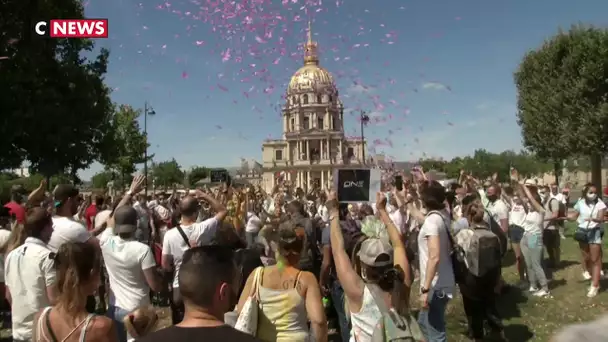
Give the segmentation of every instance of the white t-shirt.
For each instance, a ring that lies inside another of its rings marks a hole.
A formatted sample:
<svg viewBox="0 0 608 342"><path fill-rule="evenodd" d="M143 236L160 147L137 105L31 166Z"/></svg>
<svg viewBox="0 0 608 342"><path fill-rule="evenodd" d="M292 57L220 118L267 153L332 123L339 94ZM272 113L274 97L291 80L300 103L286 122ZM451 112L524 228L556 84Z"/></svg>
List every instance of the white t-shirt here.
<svg viewBox="0 0 608 342"><path fill-rule="evenodd" d="M0 247L5 246L7 243L10 237L11 231L6 229L0 229ZM4 264L5 256L4 254L0 254L0 282L4 283Z"/></svg>
<svg viewBox="0 0 608 342"><path fill-rule="evenodd" d="M116 306L122 309L130 312L140 307L150 305L150 300L149 293L150 289L145 278L143 271L157 266L151 250L149 246L135 240L125 240L117 236L111 236L101 246L101 248L109 279L110 289L110 305Z"/></svg>
<svg viewBox="0 0 608 342"><path fill-rule="evenodd" d="M605 203L601 200L599 198L596 204L589 204L583 199L579 199L573 209L579 213L577 221L578 227L583 228L592 229L598 227L599 223L592 221L587 221L587 219L592 218L599 218L599 211L606 208Z"/></svg>
<svg viewBox="0 0 608 342"><path fill-rule="evenodd" d="M116 236L114 233L113 227L106 227L106 229L98 235L98 238L100 245L104 244L107 240L114 236Z"/></svg>
<svg viewBox="0 0 608 342"><path fill-rule="evenodd" d="M502 199L497 199L496 201L492 202L488 202L486 208L492 215L492 216L497 223L501 223L499 222L504 219L508 219L509 215L509 209L508 207Z"/></svg>
<svg viewBox="0 0 608 342"><path fill-rule="evenodd" d="M27 238L24 244L10 252L6 257L5 272L6 285L9 289L12 299L12 337L16 340L32 340L33 324L34 315L41 309L51 305L46 289L56 283L56 273L53 260L49 257L52 251L41 240L33 238Z"/></svg>
<svg viewBox="0 0 608 342"><path fill-rule="evenodd" d="M251 233L256 233L260 231L262 223L260 218L254 213L252 212L248 212L246 218L247 220L245 228L245 231Z"/></svg>
<svg viewBox="0 0 608 342"><path fill-rule="evenodd" d="M455 285L455 281L450 254L451 248L447 230L450 228L445 226L450 224L451 220L447 212L444 210L429 213L426 217L424 222L421 227L418 237L418 249L419 255L420 277L421 287L426 279L426 271L429 255L427 238L431 236L439 236L440 240L440 258L437 270L437 274L433 277L431 291L439 290L443 291L451 298ZM428 296L432 296L431 292Z"/></svg>
<svg viewBox="0 0 608 342"><path fill-rule="evenodd" d="M329 212L326 206L322 204L318 206L317 213L318 217L320 217L323 222L323 223L327 225L329 222Z"/></svg>
<svg viewBox="0 0 608 342"><path fill-rule="evenodd" d="M63 217L55 216L52 218L53 224L53 232L49 242L48 241L48 246L52 251L56 253L60 247L62 245L67 242L87 242L91 237L91 235L82 223L68 217Z"/></svg>
<svg viewBox="0 0 608 342"><path fill-rule="evenodd" d="M511 209L509 213L509 225L513 225L521 227L523 227L524 222L526 214L526 212L525 207L521 204L517 204L514 202L512 202Z"/></svg>
<svg viewBox="0 0 608 342"><path fill-rule="evenodd" d="M401 234L407 233L407 229L405 223L405 218L401 210L397 209L392 211L389 215L390 218Z"/></svg>
<svg viewBox="0 0 608 342"><path fill-rule="evenodd" d="M179 269L181 265L184 252L190 248L186 243L176 227L167 231L164 236L163 243L163 255L172 255L175 272L174 273L173 287L179 287L178 279ZM197 241L201 245L208 244L215 236L220 222L214 217L213 217L202 222L194 224L190 226L181 226L181 227L189 241Z"/></svg>
<svg viewBox="0 0 608 342"><path fill-rule="evenodd" d="M522 227L526 234L541 234L543 229L544 223L544 215L538 212L534 211L529 211L525 216Z"/></svg>

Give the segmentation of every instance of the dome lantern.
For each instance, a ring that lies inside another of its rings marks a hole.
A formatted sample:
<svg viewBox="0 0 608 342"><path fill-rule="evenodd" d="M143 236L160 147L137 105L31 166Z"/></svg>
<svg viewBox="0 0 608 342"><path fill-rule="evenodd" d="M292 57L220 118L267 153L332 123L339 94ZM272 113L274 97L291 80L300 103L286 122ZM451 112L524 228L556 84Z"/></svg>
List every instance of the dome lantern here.
<svg viewBox="0 0 608 342"><path fill-rule="evenodd" d="M322 93L337 94L337 90L332 75L326 70L319 65L318 46L317 42L313 41L312 34L311 22L309 21L307 36L307 40L304 46L304 64L292 77L288 85L287 94L290 95L305 93L313 93L318 94Z"/></svg>

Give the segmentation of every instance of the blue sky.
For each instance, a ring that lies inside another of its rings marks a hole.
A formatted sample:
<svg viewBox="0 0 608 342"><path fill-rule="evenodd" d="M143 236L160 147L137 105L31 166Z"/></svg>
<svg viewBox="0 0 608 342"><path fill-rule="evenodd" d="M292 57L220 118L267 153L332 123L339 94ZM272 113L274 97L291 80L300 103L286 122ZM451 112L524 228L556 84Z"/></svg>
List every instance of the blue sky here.
<svg viewBox="0 0 608 342"><path fill-rule="evenodd" d="M462 0L405 1L401 0L261 0L184 0L174 1L91 0L84 5L87 18L109 18L109 39L98 40L98 46L110 48L111 56L107 81L114 90L112 97L115 102L142 108L147 100L158 114L148 120L151 149L156 161L174 158L184 167L238 165L241 158L261 160L261 144L267 137L280 138L282 126L277 108L290 77L302 64L301 51L308 19L312 19L313 33L321 51L321 65L333 73L347 111L347 135L359 134L354 113L360 109L372 111L373 121L365 130L369 146L397 160L416 160L423 156L450 158L469 154L482 147L494 152L521 148L521 135L515 120L516 91L512 75L525 52L538 46L558 29L579 22L605 26L607 22L608 2L604 0L512 0L508 1ZM85 179L101 169L99 164L81 173ZM247 3L257 4L254 9L242 6Z"/></svg>

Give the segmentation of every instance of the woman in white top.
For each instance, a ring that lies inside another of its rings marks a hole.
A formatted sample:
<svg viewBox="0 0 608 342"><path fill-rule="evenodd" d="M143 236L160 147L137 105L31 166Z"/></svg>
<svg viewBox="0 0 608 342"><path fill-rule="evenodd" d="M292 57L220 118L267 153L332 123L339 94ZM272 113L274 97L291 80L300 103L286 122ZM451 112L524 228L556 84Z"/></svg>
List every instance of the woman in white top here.
<svg viewBox="0 0 608 342"><path fill-rule="evenodd" d="M350 342L370 342L374 329L382 316L378 305L375 301L372 292L377 293L386 306L394 309L402 315L409 315L409 289L411 285L410 267L406 256L405 249L398 230L393 223L386 210L386 198L384 194L379 192L376 199L376 205L381 221L386 227L390 242L380 238L371 238L360 240L354 248L352 258L347 253L339 219L338 198L334 191L327 194L327 204L330 214L330 243L338 279L344 290L347 305L352 325Z"/></svg>
<svg viewBox="0 0 608 342"><path fill-rule="evenodd" d="M549 297L549 293L548 282L542 266L543 252L543 245L542 234L544 226L544 215L545 211L541 203L541 199L536 186L530 185L523 185L519 183L519 175L516 169L511 169L511 179L519 197L526 199L523 201L526 214L522 222L522 227L524 231L520 244L522 254L524 258L527 268L527 272L530 285L529 291L535 296L540 297ZM540 284L540 289L536 286Z"/></svg>
<svg viewBox="0 0 608 342"><path fill-rule="evenodd" d="M582 255L583 276L586 280L591 279L591 285L586 296L591 297L596 296L599 290L599 283L602 271L602 244L603 230L601 225L604 221L606 206L603 201L598 198L598 193L597 189L594 185L588 184L583 188L583 197L574 205L574 213L570 214L568 220L577 221L577 230L574 237L579 243Z"/></svg>
<svg viewBox="0 0 608 342"><path fill-rule="evenodd" d="M506 196L510 197L509 204L510 202L509 221L509 238L511 242L511 246L514 252L516 269L517 269L520 281L518 285L520 288L526 284L525 269L525 262L524 262L520 243L523 237L524 231L523 227L527 212L526 211L523 199L517 195L514 194L512 187L505 188Z"/></svg>

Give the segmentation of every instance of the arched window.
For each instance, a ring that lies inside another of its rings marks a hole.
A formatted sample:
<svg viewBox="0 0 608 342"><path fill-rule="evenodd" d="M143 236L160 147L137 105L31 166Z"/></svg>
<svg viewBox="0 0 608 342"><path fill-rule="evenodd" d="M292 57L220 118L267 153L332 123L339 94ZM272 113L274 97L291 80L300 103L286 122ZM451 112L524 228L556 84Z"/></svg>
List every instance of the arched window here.
<svg viewBox="0 0 608 342"><path fill-rule="evenodd" d="M317 95L317 103L320 103L318 104L322 103L322 95Z"/></svg>
<svg viewBox="0 0 608 342"><path fill-rule="evenodd" d="M303 104L307 104L309 103L308 94L305 94L303 97Z"/></svg>
<svg viewBox="0 0 608 342"><path fill-rule="evenodd" d="M328 99L330 103L333 101L332 97L333 96L329 95Z"/></svg>

